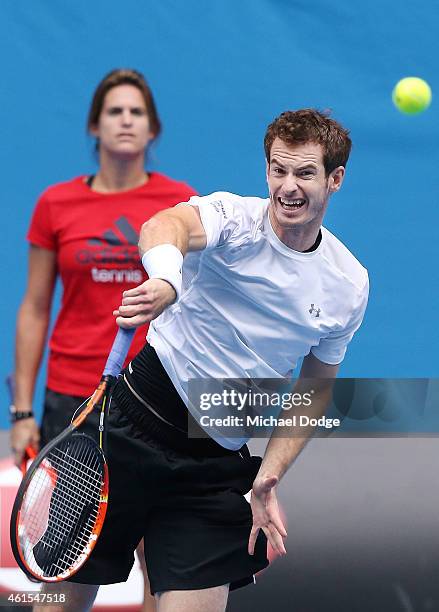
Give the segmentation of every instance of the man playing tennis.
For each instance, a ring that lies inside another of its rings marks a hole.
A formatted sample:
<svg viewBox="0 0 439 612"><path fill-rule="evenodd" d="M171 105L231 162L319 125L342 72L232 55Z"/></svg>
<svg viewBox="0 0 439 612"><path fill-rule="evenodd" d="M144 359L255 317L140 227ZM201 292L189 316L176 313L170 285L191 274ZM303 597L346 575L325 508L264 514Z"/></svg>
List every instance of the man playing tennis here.
<svg viewBox="0 0 439 612"><path fill-rule="evenodd" d="M339 240L321 225L331 195L341 189L351 145L348 131L328 116L310 108L281 114L267 129L264 143L267 162L268 199L263 199L218 192L158 213L142 227L139 248L149 279L137 288L124 292L122 302L115 314L118 325L129 328L151 321L148 343L129 365L115 389L108 433L108 450L111 482L109 508L104 528L92 556L72 580L83 583L83 601L75 601L76 611L91 605L99 584L127 580L137 542L144 536L150 582L160 611L215 612L225 610L229 591L253 581L253 574L266 566L266 538L277 552L284 555L286 534L276 502L276 486L311 434L311 428L285 438L272 434L263 459L250 456L243 438L223 438L218 430L208 430L209 438L188 438L188 421L192 431L200 422L198 410L188 399L189 379L290 377L300 357L304 359L296 389L307 379L313 379L315 391L310 415L323 415L330 399L332 383L352 336L361 324L368 297L367 272ZM252 494L250 507L243 495L251 488Z"/></svg>

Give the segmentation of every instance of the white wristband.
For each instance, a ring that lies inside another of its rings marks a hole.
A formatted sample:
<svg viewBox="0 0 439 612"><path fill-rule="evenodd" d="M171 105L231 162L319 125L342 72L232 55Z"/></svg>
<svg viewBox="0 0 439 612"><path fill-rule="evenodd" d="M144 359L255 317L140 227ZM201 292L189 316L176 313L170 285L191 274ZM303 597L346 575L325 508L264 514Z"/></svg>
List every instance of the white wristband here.
<svg viewBox="0 0 439 612"><path fill-rule="evenodd" d="M142 264L150 279L155 278L164 280L170 283L176 292L176 302L180 298L182 287L182 274L181 270L183 263L183 256L177 247L171 244L162 244L154 247L145 252L142 258Z"/></svg>

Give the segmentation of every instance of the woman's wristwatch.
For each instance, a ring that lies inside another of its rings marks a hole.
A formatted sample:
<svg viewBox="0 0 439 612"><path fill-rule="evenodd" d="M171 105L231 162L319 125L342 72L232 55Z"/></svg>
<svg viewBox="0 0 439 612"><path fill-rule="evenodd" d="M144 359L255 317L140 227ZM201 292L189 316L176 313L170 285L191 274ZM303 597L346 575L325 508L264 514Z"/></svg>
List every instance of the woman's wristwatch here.
<svg viewBox="0 0 439 612"><path fill-rule="evenodd" d="M9 407L10 423L14 423L21 420L34 417L34 414L32 410L26 411L18 411L15 406L16 405L11 404Z"/></svg>

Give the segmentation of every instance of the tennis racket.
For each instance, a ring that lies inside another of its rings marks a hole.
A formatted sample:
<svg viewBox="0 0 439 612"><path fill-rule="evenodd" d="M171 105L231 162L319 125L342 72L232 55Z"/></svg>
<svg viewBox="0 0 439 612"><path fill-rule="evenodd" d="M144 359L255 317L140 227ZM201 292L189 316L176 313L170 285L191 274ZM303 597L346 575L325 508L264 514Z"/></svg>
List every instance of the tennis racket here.
<svg viewBox="0 0 439 612"><path fill-rule="evenodd" d="M103 372L99 385L90 398L78 408L79 413L68 427L42 449L33 461L19 487L13 508L10 525L11 546L16 561L29 578L45 582L55 582L67 579L77 572L89 557L96 543L102 528L107 508L109 487L109 475L104 453L105 445L105 419L111 400L111 393L130 346L134 331L120 328L117 334ZM78 428L93 410L100 408L98 443L88 435L79 432Z"/></svg>

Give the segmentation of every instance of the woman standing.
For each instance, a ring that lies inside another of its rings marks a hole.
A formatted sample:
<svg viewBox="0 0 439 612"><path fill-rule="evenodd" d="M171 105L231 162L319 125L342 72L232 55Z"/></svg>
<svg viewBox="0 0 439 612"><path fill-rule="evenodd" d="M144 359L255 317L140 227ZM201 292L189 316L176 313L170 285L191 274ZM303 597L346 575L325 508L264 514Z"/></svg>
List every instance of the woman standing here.
<svg viewBox="0 0 439 612"><path fill-rule="evenodd" d="M49 187L38 200L28 234L30 244L28 285L18 315L16 340L15 395L12 410L11 446L16 464L20 464L25 448L30 444L36 449L45 444L69 424L74 411L83 400L91 394L99 379L116 331L112 311L119 304L121 292L138 285L145 279L137 248L138 233L143 222L160 210L189 199L196 192L187 185L157 173L144 171L148 145L160 134L161 126L151 91L142 74L132 69L117 69L109 73L97 87L90 108L87 127L90 134L95 137L100 166L95 176L80 176L69 181ZM63 289L61 306L49 344L48 378L42 422L39 428L32 411L33 392L45 344L55 283L59 275ZM144 344L146 330L144 326L137 331L128 358L132 358Z"/></svg>

